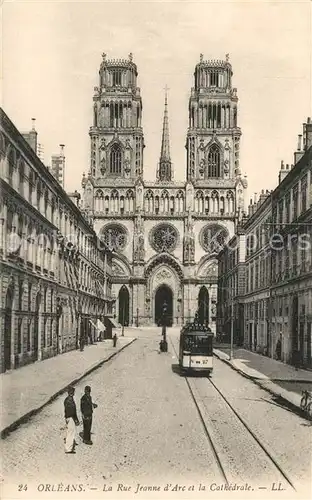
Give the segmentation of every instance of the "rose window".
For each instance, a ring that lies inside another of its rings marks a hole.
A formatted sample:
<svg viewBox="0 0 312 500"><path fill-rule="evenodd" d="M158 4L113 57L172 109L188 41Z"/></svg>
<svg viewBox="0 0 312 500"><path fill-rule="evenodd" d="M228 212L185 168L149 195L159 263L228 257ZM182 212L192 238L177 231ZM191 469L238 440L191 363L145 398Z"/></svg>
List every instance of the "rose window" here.
<svg viewBox="0 0 312 500"><path fill-rule="evenodd" d="M127 243L127 230L122 226L113 224L105 227L102 233L101 238L107 245L110 249L116 252L121 251L124 249Z"/></svg>
<svg viewBox="0 0 312 500"><path fill-rule="evenodd" d="M156 227L151 236L151 243L154 249L159 252L172 252L176 247L178 239L178 235L177 231L173 226L166 224L161 224Z"/></svg>
<svg viewBox="0 0 312 500"><path fill-rule="evenodd" d="M217 224L212 224L203 228L200 235L200 242L205 251L209 253L216 253L220 252L226 243L228 238L228 231L223 227Z"/></svg>

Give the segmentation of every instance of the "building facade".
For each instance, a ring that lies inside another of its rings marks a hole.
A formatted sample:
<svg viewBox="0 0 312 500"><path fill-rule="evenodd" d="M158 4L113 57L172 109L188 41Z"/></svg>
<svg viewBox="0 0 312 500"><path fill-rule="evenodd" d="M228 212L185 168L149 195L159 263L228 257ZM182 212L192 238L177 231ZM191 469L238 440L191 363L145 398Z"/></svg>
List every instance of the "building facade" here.
<svg viewBox="0 0 312 500"><path fill-rule="evenodd" d="M244 329L243 299L245 292L246 271L245 266L246 247L244 230L238 228L236 233L220 252L218 256L218 289L217 312L217 334L218 340L226 341L230 342L232 335L234 344L243 345L244 341L243 335Z"/></svg>
<svg viewBox="0 0 312 500"><path fill-rule="evenodd" d="M309 118L303 127L303 135L299 136L298 148L294 156L294 164L290 167L282 162L279 174L279 184L273 192L262 192L257 202L250 202L248 216L244 218L237 234L219 254L219 285L220 289L218 297L222 298L222 288L231 288L235 272L235 265L231 265L229 255L231 246L236 246L238 253L236 260L240 261L245 269L245 285L244 293L239 295L237 301L243 309L243 336L245 348L273 357L277 357L282 361L289 363L299 363L304 366L312 367L312 236L312 124ZM224 295L218 309L218 324L221 330L225 331L231 305ZM240 244L234 245L239 238Z"/></svg>
<svg viewBox="0 0 312 500"><path fill-rule="evenodd" d="M1 327L1 372L77 348L80 336L94 338L94 329L90 322L112 314L112 253L97 237L90 223L77 206L80 196L77 192L69 197L36 155L36 132L32 131L30 144L18 131L5 113L1 109L0 150L1 171L0 228L1 287L0 295Z"/></svg>
<svg viewBox="0 0 312 500"><path fill-rule="evenodd" d="M226 60L204 61L202 54L195 68L194 83L189 100L189 126L186 132L186 181L175 183L170 148L168 104L166 95L159 161L154 182L144 181L144 136L142 124L142 99L137 85L138 71L131 53L127 60L108 60L104 53L99 73L99 84L93 96L93 124L90 129L91 153L89 174L82 180L84 208L93 220L95 231L113 250L113 289L116 296L116 314L120 323L135 325L156 325L161 321L163 303L167 303L169 324L181 324L199 308L200 319L215 329L216 316L217 254L223 240L233 234L236 220L244 209L244 195L247 185L246 179L242 177L239 165L239 148L241 131L238 125L238 99L236 89L232 87L232 68L227 55Z"/></svg>

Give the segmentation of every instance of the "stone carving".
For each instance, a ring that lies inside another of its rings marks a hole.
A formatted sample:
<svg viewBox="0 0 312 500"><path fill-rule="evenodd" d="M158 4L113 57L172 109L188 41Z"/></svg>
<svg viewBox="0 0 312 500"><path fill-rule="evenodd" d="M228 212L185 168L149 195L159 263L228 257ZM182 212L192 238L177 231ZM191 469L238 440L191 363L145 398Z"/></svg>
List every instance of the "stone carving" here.
<svg viewBox="0 0 312 500"><path fill-rule="evenodd" d="M131 170L130 165L130 161L127 157L127 159L125 159L124 163L125 169L125 173L128 175L129 174Z"/></svg>
<svg viewBox="0 0 312 500"><path fill-rule="evenodd" d="M192 216L190 211L189 210L188 215L186 222L186 230L188 234L193 236L194 223L193 222Z"/></svg>
<svg viewBox="0 0 312 500"><path fill-rule="evenodd" d="M187 219L185 221L185 230L184 241L183 254L184 262L194 262L195 254L195 245L194 230L194 226L192 218L190 211L189 210Z"/></svg>
<svg viewBox="0 0 312 500"><path fill-rule="evenodd" d="M140 213L136 218L135 220L134 233L134 261L144 261L145 255L144 234L144 225L142 217Z"/></svg>
<svg viewBox="0 0 312 500"><path fill-rule="evenodd" d="M193 194L193 190L192 185L189 185L187 189L186 200L186 210L192 210Z"/></svg>
<svg viewBox="0 0 312 500"><path fill-rule="evenodd" d="M125 272L124 271L120 265L116 263L113 263L112 266L112 271L113 275L121 276L125 276Z"/></svg>
<svg viewBox="0 0 312 500"><path fill-rule="evenodd" d="M217 304L213 303L211 305L211 315L212 317L216 316L216 305Z"/></svg>
<svg viewBox="0 0 312 500"><path fill-rule="evenodd" d="M201 176L203 176L205 169L205 161L203 158L200 162L199 167L199 172Z"/></svg>
<svg viewBox="0 0 312 500"><path fill-rule="evenodd" d="M151 238L151 243L154 249L159 252L172 252L176 247L178 239L178 235L177 231L175 227L165 223L164 223L157 226L152 233Z"/></svg>
<svg viewBox="0 0 312 500"><path fill-rule="evenodd" d="M97 127L98 112L97 111L97 103L95 103L94 106L94 126Z"/></svg>
<svg viewBox="0 0 312 500"><path fill-rule="evenodd" d="M118 251L122 251L125 247L127 243L127 234L126 230L123 226L116 224L110 224L105 228L103 233L102 233L101 237L111 250L118 252Z"/></svg>
<svg viewBox="0 0 312 500"><path fill-rule="evenodd" d="M225 228L218 224L209 224L202 229L200 236L200 242L205 251L209 253L217 253L222 250L225 244L228 237L228 233ZM212 197L215 195L212 193Z"/></svg>
<svg viewBox="0 0 312 500"><path fill-rule="evenodd" d="M218 268L215 262L207 267L205 275L206 274L208 276L216 276L218 272Z"/></svg>
<svg viewBox="0 0 312 500"><path fill-rule="evenodd" d="M101 164L100 171L103 176L104 174L105 176L106 170L106 160L105 156L103 156L100 161L100 166Z"/></svg>
<svg viewBox="0 0 312 500"><path fill-rule="evenodd" d="M157 281L162 281L166 279L171 278L172 276L171 272L167 269L163 269L157 273L156 278Z"/></svg>

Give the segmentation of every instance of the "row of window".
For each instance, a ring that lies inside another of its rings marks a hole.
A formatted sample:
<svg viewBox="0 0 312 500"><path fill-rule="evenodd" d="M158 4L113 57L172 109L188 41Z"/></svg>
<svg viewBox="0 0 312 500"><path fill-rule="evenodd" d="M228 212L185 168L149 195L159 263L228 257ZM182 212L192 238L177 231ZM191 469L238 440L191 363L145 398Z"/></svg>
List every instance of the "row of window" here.
<svg viewBox="0 0 312 500"><path fill-rule="evenodd" d="M94 207L95 211L107 213L126 213L133 212L135 208L134 203L134 193L130 190L125 193L125 195L120 195L117 190L113 190L109 195L104 195L103 190L98 190L95 194ZM174 196L169 196L169 192L165 191L159 196L154 196L153 191L148 191L145 195L145 211L148 213L183 213L185 209L184 202L184 195L181 190ZM234 196L232 192L228 192L226 196L219 196L218 191L213 191L210 196L204 196L203 192L200 191L196 193L194 204L196 213L234 213Z"/></svg>
<svg viewBox="0 0 312 500"><path fill-rule="evenodd" d="M101 290L95 277L96 272L94 266L99 267L101 276L105 271L110 277L111 269L111 258L107 260L107 254L103 252L104 246L96 237L91 228L89 233L83 227L79 226L79 216L66 205L66 199L65 195L60 199L54 188L54 184L50 187L43 170L41 177L34 169L31 164L5 135L0 132L1 174L12 188L56 227L54 230L33 214L31 209L26 204L24 212L20 211L21 201L14 201L8 193L8 202L1 203L0 248L10 259L20 258L19 262L37 272L61 281L71 288L78 282L87 290L87 278L89 282L88 289L92 293L99 295ZM81 275L73 276L70 270L76 266L75 255L78 255L75 246L90 265ZM110 290L110 284L102 292L109 296ZM68 256L72 257L65 263Z"/></svg>
<svg viewBox="0 0 312 500"><path fill-rule="evenodd" d="M207 156L207 160L200 164L199 168L199 172L203 178L218 178L222 177L223 173L221 166L221 152L219 147L214 143L210 148ZM121 175L123 171L123 160L122 149L121 145L114 143L109 151L108 172L111 175ZM139 143L137 154L136 152L137 157L136 161L140 163L141 153L141 147ZM107 172L102 167L103 174ZM93 162L95 161L93 158ZM171 173L170 178L171 180Z"/></svg>
<svg viewBox="0 0 312 500"><path fill-rule="evenodd" d="M86 234L78 225L79 224L74 214L71 214L61 203L54 194L46 185L46 182L23 161L16 150L11 147L7 157L2 156L1 160L4 177L13 188L27 201L43 215L50 222L57 227L62 234L67 236L72 243L78 245L79 251L89 259L91 259L98 264L102 266L103 258L102 252L97 251L93 242L94 237ZM34 221L27 224L20 216L18 220L13 219L13 214L8 211L7 222L7 231L15 231L19 234L23 233L32 234ZM25 165L27 165L27 173Z"/></svg>
<svg viewBox="0 0 312 500"><path fill-rule="evenodd" d="M195 78L196 88L201 87L221 87L221 88L225 87L229 84L230 80L230 73L226 70L202 68L202 67L197 70L195 74Z"/></svg>
<svg viewBox="0 0 312 500"><path fill-rule="evenodd" d="M294 221L312 205L312 171L311 169L286 193L273 208L273 224L287 224Z"/></svg>
<svg viewBox="0 0 312 500"><path fill-rule="evenodd" d="M192 128L215 129L220 128L226 129L233 128L237 128L237 107L232 108L228 105L216 104L207 104L207 105L199 103L199 104L191 104L189 115L189 127Z"/></svg>

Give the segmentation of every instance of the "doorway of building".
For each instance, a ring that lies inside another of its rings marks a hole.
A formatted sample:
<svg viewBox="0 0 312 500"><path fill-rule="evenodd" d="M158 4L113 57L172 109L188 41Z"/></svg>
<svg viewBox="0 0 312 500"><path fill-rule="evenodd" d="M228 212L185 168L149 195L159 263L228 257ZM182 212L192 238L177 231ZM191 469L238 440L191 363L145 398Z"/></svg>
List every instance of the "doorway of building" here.
<svg viewBox="0 0 312 500"><path fill-rule="evenodd" d="M298 359L299 352L298 323L298 308L299 310L298 296L294 296L292 302L292 363L297 364L299 360Z"/></svg>
<svg viewBox="0 0 312 500"><path fill-rule="evenodd" d="M130 298L128 289L125 285L123 286L122 286L119 292L119 298L118 303L119 301L118 318L118 323L125 326L129 326L129 308Z"/></svg>
<svg viewBox="0 0 312 500"><path fill-rule="evenodd" d="M12 316L13 294L13 288L10 286L7 291L6 297L5 308L4 336L4 371L11 369L11 347L12 325Z"/></svg>
<svg viewBox="0 0 312 500"><path fill-rule="evenodd" d="M41 295L39 292L36 297L35 313L34 326L34 337L33 342L34 360L38 360L38 351L39 339L40 331L39 333L40 327L40 316L39 318L41 299Z"/></svg>
<svg viewBox="0 0 312 500"><path fill-rule="evenodd" d="M198 297L198 314L199 322L200 324L208 326L209 322L209 294L205 286L202 286L199 292Z"/></svg>
<svg viewBox="0 0 312 500"><path fill-rule="evenodd" d="M173 318L173 295L172 291L170 287L166 285L161 285L157 290L155 296L155 322L158 326L162 325L163 311L163 307L165 303L167 307L166 320L167 326L172 326Z"/></svg>

